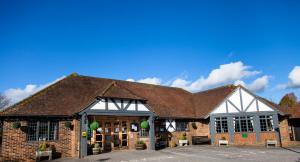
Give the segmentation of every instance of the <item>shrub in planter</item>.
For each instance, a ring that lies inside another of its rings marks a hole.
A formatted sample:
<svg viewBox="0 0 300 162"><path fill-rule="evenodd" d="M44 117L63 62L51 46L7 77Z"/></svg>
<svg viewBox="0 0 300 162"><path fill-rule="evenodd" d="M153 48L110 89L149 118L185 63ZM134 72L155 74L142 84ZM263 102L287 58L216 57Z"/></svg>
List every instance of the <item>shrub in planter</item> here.
<svg viewBox="0 0 300 162"><path fill-rule="evenodd" d="M90 125L90 129L93 130L95 130L99 128L99 123L97 121L93 121Z"/></svg>
<svg viewBox="0 0 300 162"><path fill-rule="evenodd" d="M146 129L150 126L149 125L148 121L145 120L141 122L141 128Z"/></svg>
<svg viewBox="0 0 300 162"><path fill-rule="evenodd" d="M72 129L73 127L72 122L68 121L65 122L65 127L69 129Z"/></svg>
<svg viewBox="0 0 300 162"><path fill-rule="evenodd" d="M99 143L95 143L93 148L92 149L93 155L99 154L100 152L100 148Z"/></svg>
<svg viewBox="0 0 300 162"><path fill-rule="evenodd" d="M222 140L226 140L226 137L222 136L221 139Z"/></svg>
<svg viewBox="0 0 300 162"><path fill-rule="evenodd" d="M144 150L146 147L145 142L143 141L137 141L135 145L136 150Z"/></svg>
<svg viewBox="0 0 300 162"><path fill-rule="evenodd" d="M15 123L14 121L12 125L13 129L19 129L21 127L21 123L19 121L15 121Z"/></svg>
<svg viewBox="0 0 300 162"><path fill-rule="evenodd" d="M184 146L188 145L188 141L186 135L186 133L184 133L180 136L179 140L179 144L180 146Z"/></svg>

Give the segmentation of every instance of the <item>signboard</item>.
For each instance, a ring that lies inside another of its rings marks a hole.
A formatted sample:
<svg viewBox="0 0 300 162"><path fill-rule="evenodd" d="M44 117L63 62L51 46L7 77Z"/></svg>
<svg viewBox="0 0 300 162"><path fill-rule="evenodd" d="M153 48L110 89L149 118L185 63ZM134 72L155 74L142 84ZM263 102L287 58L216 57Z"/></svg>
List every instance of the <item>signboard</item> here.
<svg viewBox="0 0 300 162"><path fill-rule="evenodd" d="M248 134L246 133L242 133L242 138L248 138Z"/></svg>

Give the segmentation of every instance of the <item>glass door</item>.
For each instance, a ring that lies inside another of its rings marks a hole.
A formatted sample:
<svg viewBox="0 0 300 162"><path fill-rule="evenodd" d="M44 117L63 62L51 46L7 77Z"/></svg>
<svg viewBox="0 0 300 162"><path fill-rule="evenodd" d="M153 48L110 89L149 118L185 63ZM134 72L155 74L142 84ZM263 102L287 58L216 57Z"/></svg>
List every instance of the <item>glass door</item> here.
<svg viewBox="0 0 300 162"><path fill-rule="evenodd" d="M110 151L112 150L111 143L112 141L111 132L112 134L111 129L111 123L109 122L105 122L104 135L104 150L106 151Z"/></svg>
<svg viewBox="0 0 300 162"><path fill-rule="evenodd" d="M120 141L119 137L120 127L119 122L115 122L114 124L113 139L114 149L118 149L120 146Z"/></svg>

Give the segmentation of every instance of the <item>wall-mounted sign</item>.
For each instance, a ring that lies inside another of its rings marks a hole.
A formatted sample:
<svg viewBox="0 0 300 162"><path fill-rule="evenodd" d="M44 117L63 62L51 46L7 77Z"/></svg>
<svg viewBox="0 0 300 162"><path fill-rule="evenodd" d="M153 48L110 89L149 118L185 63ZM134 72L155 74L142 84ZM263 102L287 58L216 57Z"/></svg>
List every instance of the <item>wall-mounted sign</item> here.
<svg viewBox="0 0 300 162"><path fill-rule="evenodd" d="M82 133L82 137L87 137L87 132L83 131Z"/></svg>
<svg viewBox="0 0 300 162"><path fill-rule="evenodd" d="M131 123L130 126L131 132L138 132L138 124L136 123Z"/></svg>
<svg viewBox="0 0 300 162"><path fill-rule="evenodd" d="M247 133L243 133L242 136L242 138L248 138L248 134Z"/></svg>

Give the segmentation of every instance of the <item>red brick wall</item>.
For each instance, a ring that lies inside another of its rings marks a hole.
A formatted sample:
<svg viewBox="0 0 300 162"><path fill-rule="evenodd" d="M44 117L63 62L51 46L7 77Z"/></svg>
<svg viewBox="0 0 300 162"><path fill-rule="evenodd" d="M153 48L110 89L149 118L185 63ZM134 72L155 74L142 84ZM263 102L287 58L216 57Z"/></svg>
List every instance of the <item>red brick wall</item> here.
<svg viewBox="0 0 300 162"><path fill-rule="evenodd" d="M2 154L2 161L6 160L15 161L30 162L35 161L35 152L39 146L39 142L35 141L29 142L26 139L26 132L24 132L19 129L12 129L12 125L14 121L4 121L3 130ZM77 120L73 120L74 130L70 130L64 126L65 121L59 121L59 136L57 141L45 142L48 144L55 146L57 152L61 153L62 157L70 157L78 155L78 150L73 148L77 148L78 142L72 141L72 139L76 139L76 137L72 137L79 131L79 125ZM21 125L27 125L27 121L21 121Z"/></svg>
<svg viewBox="0 0 300 162"><path fill-rule="evenodd" d="M224 139L228 140L228 141L230 145L230 137L228 133L217 133L219 134L215 134L215 139L214 144L217 145L218 145L218 141L223 138L226 138Z"/></svg>
<svg viewBox="0 0 300 162"><path fill-rule="evenodd" d="M259 142L256 142L256 136L255 132L251 133L247 133L248 135L248 137L247 138L243 138L242 135L244 133L234 133L234 143L230 143L230 138L229 133L219 133L215 135L215 140L214 144L217 145L218 145L218 140L224 137L229 141L229 144L236 145L264 145L266 140L269 139L277 140L276 139L276 133L274 132L260 132L260 138Z"/></svg>
<svg viewBox="0 0 300 162"><path fill-rule="evenodd" d="M252 145L256 144L256 133L245 133L249 136L245 138L241 135L243 135L243 133L235 133L234 136L234 144L239 145Z"/></svg>
<svg viewBox="0 0 300 162"><path fill-rule="evenodd" d="M290 132L288 123L288 119L286 118L284 118L280 120L279 126L281 135L281 139L282 145L283 147L287 147L300 146L300 141L291 141L290 136Z"/></svg>
<svg viewBox="0 0 300 162"><path fill-rule="evenodd" d="M179 138L183 135L181 134L186 133L187 137L188 140L190 145L192 144L192 136L208 136L210 138L209 128L208 121L204 120L199 120L194 122L195 123L196 125L196 129L192 127L192 124L193 122L188 122L190 123L188 125L189 131L178 132L174 132L170 133L169 138L171 135L171 141L169 141L169 144L173 143L172 142L177 144L178 146Z"/></svg>

